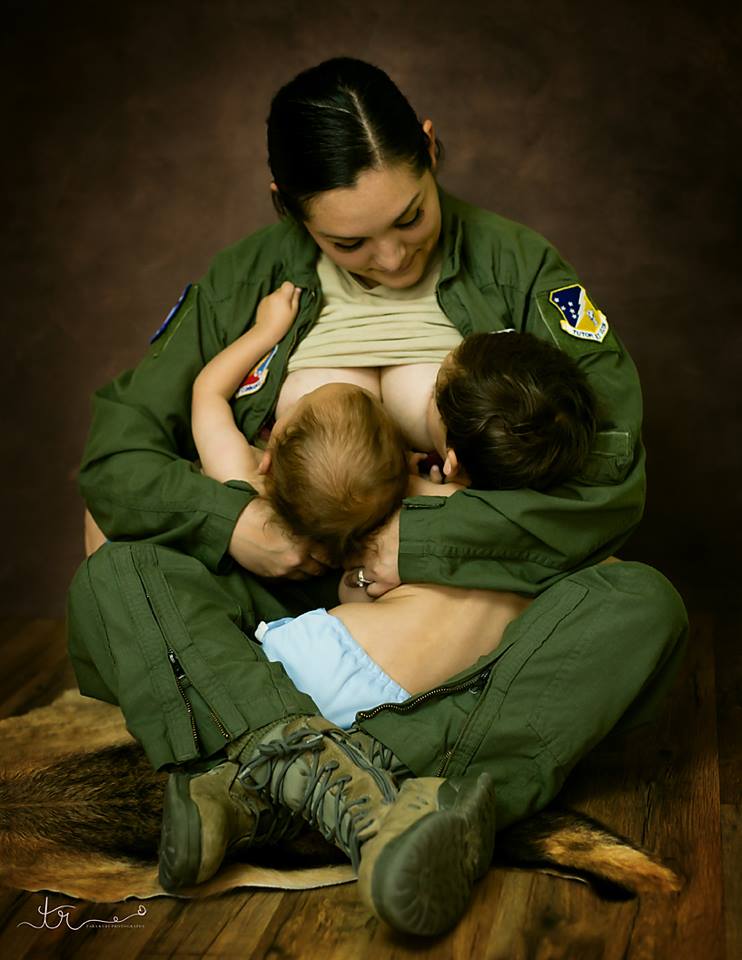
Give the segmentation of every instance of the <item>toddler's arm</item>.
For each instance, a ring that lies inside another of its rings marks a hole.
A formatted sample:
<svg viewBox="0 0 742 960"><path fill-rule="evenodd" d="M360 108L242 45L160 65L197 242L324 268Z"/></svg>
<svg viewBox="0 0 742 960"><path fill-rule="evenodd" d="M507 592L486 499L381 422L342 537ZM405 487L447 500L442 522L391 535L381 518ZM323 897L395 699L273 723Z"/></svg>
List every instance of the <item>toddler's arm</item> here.
<svg viewBox="0 0 742 960"><path fill-rule="evenodd" d="M222 482L235 479L249 480L256 477L262 453L249 444L235 423L229 401L247 373L290 329L297 314L301 289L286 281L278 290L263 299L258 308L254 325L244 334L213 358L202 370L194 382L192 398L192 432L204 473Z"/></svg>

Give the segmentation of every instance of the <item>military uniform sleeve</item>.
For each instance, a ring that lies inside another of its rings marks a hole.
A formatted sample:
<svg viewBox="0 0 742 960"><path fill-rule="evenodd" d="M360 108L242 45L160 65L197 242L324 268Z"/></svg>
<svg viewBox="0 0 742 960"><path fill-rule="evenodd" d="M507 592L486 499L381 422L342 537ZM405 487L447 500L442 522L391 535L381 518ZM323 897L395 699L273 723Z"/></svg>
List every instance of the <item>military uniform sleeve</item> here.
<svg viewBox="0 0 742 960"><path fill-rule="evenodd" d="M196 458L190 427L191 390L194 378L205 363L223 347L213 307L200 285L193 285L138 365L95 393L93 400L93 418L79 477L80 490L98 524L110 540L150 540L187 552L215 571L229 563L227 552L235 522L255 494L247 484L225 485L202 475L194 462Z"/></svg>
<svg viewBox="0 0 742 960"><path fill-rule="evenodd" d="M516 329L534 333L569 353L586 373L599 404L599 428L589 460L581 476L551 491L461 491L448 498L419 497L406 500L401 513L399 567L403 582L432 582L465 587L510 590L533 595L574 569L594 563L616 552L636 527L643 512L645 493L645 456L641 440L642 398L636 367L610 325L574 275L573 271L543 239L522 227L522 234L497 256L493 289L508 316L499 318Z"/></svg>

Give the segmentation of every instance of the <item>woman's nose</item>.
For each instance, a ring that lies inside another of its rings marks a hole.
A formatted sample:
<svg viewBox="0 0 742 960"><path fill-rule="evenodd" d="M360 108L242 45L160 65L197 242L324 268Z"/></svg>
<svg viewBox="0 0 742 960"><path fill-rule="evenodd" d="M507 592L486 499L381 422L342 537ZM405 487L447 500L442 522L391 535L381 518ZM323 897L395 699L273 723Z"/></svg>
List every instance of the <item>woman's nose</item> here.
<svg viewBox="0 0 742 960"><path fill-rule="evenodd" d="M374 258L378 267L383 270L389 272L395 272L402 266L405 256L405 249L404 244L396 240L388 240L390 241L379 242L376 248Z"/></svg>

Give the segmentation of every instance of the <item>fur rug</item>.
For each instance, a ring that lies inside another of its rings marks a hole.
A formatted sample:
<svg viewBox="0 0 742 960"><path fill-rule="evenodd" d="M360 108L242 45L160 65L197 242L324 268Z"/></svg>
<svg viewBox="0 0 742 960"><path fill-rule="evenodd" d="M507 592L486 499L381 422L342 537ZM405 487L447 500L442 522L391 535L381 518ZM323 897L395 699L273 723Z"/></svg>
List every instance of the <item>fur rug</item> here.
<svg viewBox="0 0 742 960"><path fill-rule="evenodd" d="M129 897L144 898L167 894L158 884L156 862L166 775L153 771L139 744L128 735L119 708L68 691L49 706L0 722L0 884L30 891L52 891L96 902L115 902ZM681 888L682 879L656 856L581 813L551 807L499 833L495 862L591 883L602 896L615 900L643 894L674 894ZM346 859L317 833L309 830L288 844L249 852L250 862L227 863L211 881L179 892L178 896L197 899L240 887L307 889L352 881L356 877Z"/></svg>
<svg viewBox="0 0 742 960"><path fill-rule="evenodd" d="M154 772L137 743L129 736L118 708L68 690L51 705L0 722L0 884L29 891L48 890L96 902L115 902L129 897L146 898L166 894L158 884L156 857L165 775ZM210 882L179 892L184 898L201 898L239 887L307 889L355 880L351 866L318 835L308 834L284 848L255 851L250 863L234 862L224 867Z"/></svg>

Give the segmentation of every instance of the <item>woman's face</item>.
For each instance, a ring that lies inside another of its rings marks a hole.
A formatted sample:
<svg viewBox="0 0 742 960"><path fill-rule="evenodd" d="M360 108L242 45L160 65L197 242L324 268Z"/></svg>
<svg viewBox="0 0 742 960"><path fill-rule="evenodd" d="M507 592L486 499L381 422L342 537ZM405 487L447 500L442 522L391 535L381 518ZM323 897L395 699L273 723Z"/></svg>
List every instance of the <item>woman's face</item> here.
<svg viewBox="0 0 742 960"><path fill-rule="evenodd" d="M326 191L309 202L305 226L320 248L337 264L372 286L379 284L396 289L410 287L420 279L438 242L441 224L440 208L435 179L431 171L427 171L421 176L405 164L378 170L367 170L360 174L355 186Z"/></svg>

